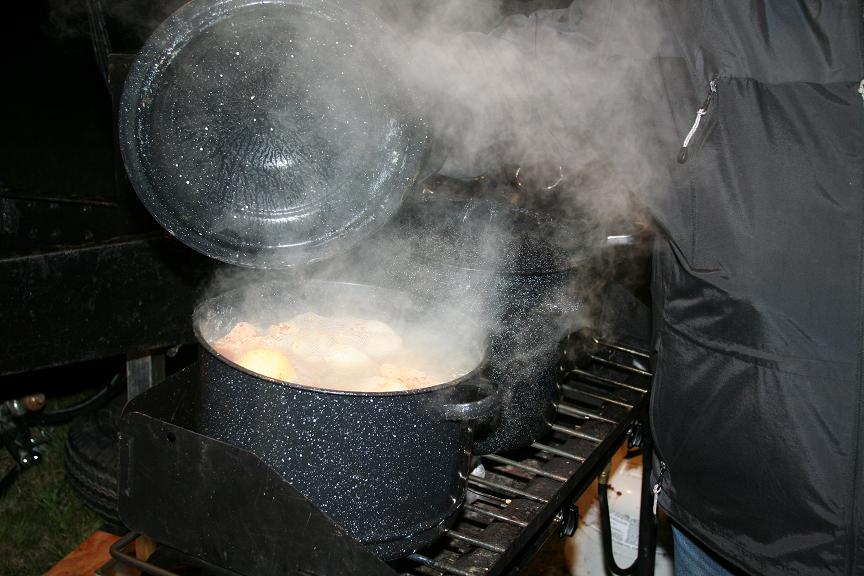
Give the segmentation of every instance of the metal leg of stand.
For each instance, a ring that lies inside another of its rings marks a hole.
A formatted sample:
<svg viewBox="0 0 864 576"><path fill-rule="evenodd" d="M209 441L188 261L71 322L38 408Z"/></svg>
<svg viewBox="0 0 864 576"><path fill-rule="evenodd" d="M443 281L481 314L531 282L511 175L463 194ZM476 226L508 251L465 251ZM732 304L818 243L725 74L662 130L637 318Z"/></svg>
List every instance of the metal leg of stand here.
<svg viewBox="0 0 864 576"><path fill-rule="evenodd" d="M126 367L127 379L127 401L130 400L165 379L165 357L163 353L149 353L131 354L127 355Z"/></svg>
<svg viewBox="0 0 864 576"><path fill-rule="evenodd" d="M651 476L653 461L653 441L647 421L643 421L642 450L642 458L643 464L640 509L639 534L639 544L637 554L637 576L653 576L655 565L655 557L657 542L657 520L653 511L653 494Z"/></svg>
<svg viewBox="0 0 864 576"><path fill-rule="evenodd" d="M147 563L124 551L125 547L126 548L139 537L139 533L129 532L124 536L113 544L109 549L109 553L111 557L120 562L138 569L144 574L148 574L154 576L178 576L178 574Z"/></svg>

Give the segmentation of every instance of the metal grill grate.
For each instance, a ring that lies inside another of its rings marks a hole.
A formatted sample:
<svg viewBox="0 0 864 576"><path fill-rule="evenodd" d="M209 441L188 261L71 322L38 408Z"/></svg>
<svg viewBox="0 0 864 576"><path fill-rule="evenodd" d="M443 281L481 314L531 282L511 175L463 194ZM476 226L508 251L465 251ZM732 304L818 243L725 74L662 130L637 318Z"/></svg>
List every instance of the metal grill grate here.
<svg viewBox="0 0 864 576"><path fill-rule="evenodd" d="M549 435L529 448L506 456L490 455L481 457L485 474L471 473L468 486L477 499L465 505L460 519L434 546L394 564L405 575L491 575L514 573L524 565L549 536L575 520L573 504L624 440L633 422L645 412L650 381L647 352L637 348L588 336L588 354L577 354L576 350L586 348L585 338L577 338L568 350L570 357L562 369L561 387L562 399L556 408L557 418Z"/></svg>

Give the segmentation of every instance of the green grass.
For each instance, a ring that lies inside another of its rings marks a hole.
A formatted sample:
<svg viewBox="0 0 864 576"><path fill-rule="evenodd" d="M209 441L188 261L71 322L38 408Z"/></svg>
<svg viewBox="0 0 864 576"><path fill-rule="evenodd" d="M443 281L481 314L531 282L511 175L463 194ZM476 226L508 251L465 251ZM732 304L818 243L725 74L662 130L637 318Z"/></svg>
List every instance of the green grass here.
<svg viewBox="0 0 864 576"><path fill-rule="evenodd" d="M43 573L73 549L102 523L99 517L87 507L65 482L63 464L64 446L68 425L46 429L47 440L41 464L24 470L17 480L0 500L0 576L31 576ZM5 473L13 464L13 460L7 451L0 448L0 473Z"/></svg>

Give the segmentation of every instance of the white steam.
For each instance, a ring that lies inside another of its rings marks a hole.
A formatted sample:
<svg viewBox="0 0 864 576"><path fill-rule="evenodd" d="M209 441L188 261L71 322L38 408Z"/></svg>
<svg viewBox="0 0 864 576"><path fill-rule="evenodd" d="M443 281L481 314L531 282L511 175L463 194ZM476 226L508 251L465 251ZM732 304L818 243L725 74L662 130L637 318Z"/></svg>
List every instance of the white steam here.
<svg viewBox="0 0 864 576"><path fill-rule="evenodd" d="M293 38L310 42L305 50L287 43L277 27L261 27L265 32L224 39L233 54L255 54L251 61L263 71L253 97L242 99L269 128L255 133L262 162L257 171L271 170L284 180L283 165L293 158L300 166L316 162L314 142L326 140L330 151L339 143L358 145L374 135L362 120L381 111L369 106L377 93L406 91L414 96L403 108L431 125L436 153L429 161L441 174L464 178L484 177L487 183L504 172L517 180L517 185L502 179L500 195L491 185L483 192L518 206L541 207L563 222L553 242L578 234L587 239L578 249L593 254L599 250L598 236L617 231L614 226L642 218L637 197L663 188L664 179L643 142L655 119L645 104L645 79L651 77L663 40L657 16L646 3L629 0L587 0L557 9L515 15L507 3L485 0L412 1L404 0L366 0L365 5L385 24L364 30L355 21L335 25L353 31L346 45L337 43L325 20L308 19L308 29L292 29ZM252 271L222 275L214 281L210 294L221 292L227 286L288 276L300 284L314 277L395 285L417 294L450 298L450 304L472 312L481 326L493 324L483 290L476 290L479 276L457 276L454 284L441 284L440 267L416 265L419 255L428 264L435 254L414 254L400 237L381 233L372 242L365 238L350 255L283 273ZM578 274L581 284L569 286L544 306L580 309L606 282L606 271L599 269ZM205 99L215 91L242 94L256 69L234 76L235 88L215 75L205 79L193 69L177 72L176 81L188 80ZM273 146L284 134L275 134L302 114L322 120L299 141L308 147ZM276 94L293 79L312 82L295 90L303 93L302 109L288 91ZM308 58L324 80L299 74L297 58ZM507 245L489 237L480 251L492 267L504 254L489 256L487 248ZM387 76L360 69L357 63L386 64ZM351 171L338 156L331 172ZM234 217L216 221L217 226L234 227ZM349 14L357 6L347 0L344 5ZM561 321L573 322L573 315L564 314ZM431 187L426 194L433 197L438 191ZM228 24L220 33L233 34Z"/></svg>
<svg viewBox="0 0 864 576"><path fill-rule="evenodd" d="M365 5L386 23L384 27L357 31L349 50L367 50L388 67L392 87L407 88L414 96L413 111L432 126L440 173L462 178L519 172L516 194L509 197L512 202L542 207L563 222L555 241L573 234L585 234L584 251L597 252L599 236L619 231L614 228L643 217L635 199L648 189L662 187L662 175L654 169L642 142L654 119L642 104L644 84L663 41L657 16L646 4L625 0L591 0L529 14L506 14L502 2L449 0L444 2L368 0ZM414 254L399 236L378 235L374 241L365 240L347 256L289 273L300 283L311 277L363 281L386 285L397 284L419 294L451 297L453 305L474 312L480 325L489 325L489 309L481 291L460 283L478 283L477 277L456 277L456 286L443 284L435 267L417 266L417 257L434 261L434 254ZM344 86L331 82L313 87L321 108L343 118L368 114L369 100L353 96L367 93L366 86ZM581 308L604 286L609 271L599 267L579 274L579 285L572 285L548 305ZM344 66L342 51L316 52L315 65L326 71ZM262 52L261 62L277 69L283 54ZM321 34L314 26L307 31L292 31L298 37L313 40ZM252 37L250 50L277 44ZM487 238L490 247L503 245L494 238ZM261 273L247 274L254 285ZM286 61L282 69L297 66L296 61ZM275 108L270 114L277 116L284 112Z"/></svg>

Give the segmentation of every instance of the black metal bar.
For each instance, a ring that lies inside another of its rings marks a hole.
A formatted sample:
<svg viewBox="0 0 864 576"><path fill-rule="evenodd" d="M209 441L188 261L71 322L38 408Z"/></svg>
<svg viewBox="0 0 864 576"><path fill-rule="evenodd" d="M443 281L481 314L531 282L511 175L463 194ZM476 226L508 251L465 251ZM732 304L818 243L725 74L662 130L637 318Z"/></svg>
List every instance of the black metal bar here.
<svg viewBox="0 0 864 576"><path fill-rule="evenodd" d="M633 355L645 359L650 359L650 355L648 352L613 342L612 341L593 337L592 339L596 344Z"/></svg>
<svg viewBox="0 0 864 576"><path fill-rule="evenodd" d="M638 557L626 566L619 565L616 560L612 542L611 515L608 500L608 483L611 467L611 460L606 465L598 480L598 497L600 508L601 530L601 537L604 561L607 571L617 576L630 576L634 574L637 568L639 562Z"/></svg>
<svg viewBox="0 0 864 576"><path fill-rule="evenodd" d="M580 417L601 422L603 422L615 425L617 421L589 412L578 409L566 404L560 403L556 407L556 411L571 416Z"/></svg>
<svg viewBox="0 0 864 576"><path fill-rule="evenodd" d="M643 464L640 508L639 541L637 552L637 567L636 576L653 576L655 567L655 559L657 540L657 522L653 508L653 487L651 481L651 475L653 463L653 440L646 416L643 420L642 457Z"/></svg>
<svg viewBox="0 0 864 576"><path fill-rule="evenodd" d="M536 512L532 512L528 526L517 535L509 539L508 550L493 563L487 562L479 553L473 552L477 568L482 568L488 576L512 575L518 573L519 567L524 565L525 556L530 557L548 537L560 528L553 520L558 512L586 489L599 472L603 462L619 445L636 414L630 413L608 434L601 446L596 447L580 466L579 465L566 484L549 497L551 504ZM551 458L544 467L548 469L552 466L562 472L573 465L566 460L573 460L574 454L560 458ZM574 449L573 440L564 445L565 450L548 447L553 450L563 452ZM511 511L521 505L530 505L526 500L516 500L511 507ZM531 482L537 482L537 489L549 484L548 480L539 478Z"/></svg>
<svg viewBox="0 0 864 576"><path fill-rule="evenodd" d="M408 556L409 559L423 565L440 571L446 574L451 574L457 576L477 576L474 573L465 571L445 564L428 557L416 553Z"/></svg>
<svg viewBox="0 0 864 576"><path fill-rule="evenodd" d="M464 506L464 509L476 513L487 516L494 519L522 528L526 527L528 523L499 513L483 509L471 504Z"/></svg>
<svg viewBox="0 0 864 576"><path fill-rule="evenodd" d="M637 546L637 557L631 564L625 567L619 566L615 559L612 543L611 522L607 491L611 462L607 465L598 482L598 494L602 527L601 534L605 563L609 571L619 576L653 576L656 548L656 534L657 526L653 504L654 497L651 482L653 443L650 433L648 431L642 439L643 465L640 493L639 535ZM648 429L643 417L642 424L643 428Z"/></svg>
<svg viewBox="0 0 864 576"><path fill-rule="evenodd" d="M592 354L590 358L598 363L624 371L643 376L653 376L650 372L624 364L617 362Z"/></svg>
<svg viewBox="0 0 864 576"><path fill-rule="evenodd" d="M648 390L631 384L608 378L596 375L586 371L577 368L573 368L566 374L575 374L589 381L625 388L642 394L646 394Z"/></svg>
<svg viewBox="0 0 864 576"><path fill-rule="evenodd" d="M563 390L585 395L599 400L617 405L628 409L632 409L634 405L605 396L574 387L570 385L565 384L561 386Z"/></svg>
<svg viewBox="0 0 864 576"><path fill-rule="evenodd" d="M535 442L531 444L533 448L547 452L551 454L557 455L568 459L579 462L584 462L585 458L576 455L566 451L544 444Z"/></svg>
<svg viewBox="0 0 864 576"><path fill-rule="evenodd" d="M575 438L579 438L599 444L603 442L603 440L599 438L582 432L577 430L556 424L551 425L552 430L560 432L566 434Z"/></svg>
<svg viewBox="0 0 864 576"><path fill-rule="evenodd" d="M532 559L543 546L560 528L560 524L554 521L550 521L537 532L531 540L526 543L522 549L521 554L509 565L504 573L508 576L516 576L522 574L525 568L532 560Z"/></svg>
<svg viewBox="0 0 864 576"><path fill-rule="evenodd" d="M468 481L469 483L500 492L510 494L540 503L545 504L549 502L547 499L541 497L522 490L486 480L482 478L471 474Z"/></svg>
<svg viewBox="0 0 864 576"><path fill-rule="evenodd" d="M447 535L453 538L496 553L503 554L507 549L467 535L461 533L453 530L448 530Z"/></svg>
<svg viewBox="0 0 864 576"><path fill-rule="evenodd" d="M512 500L507 499L503 499L499 497L483 492L479 492L475 490L472 490L472 493L476 494L478 498L477 499L491 505L497 506L501 508L506 508L511 501Z"/></svg>
<svg viewBox="0 0 864 576"><path fill-rule="evenodd" d="M178 574L152 565L127 554L123 550L141 535L135 532L130 532L115 542L109 549L109 554L117 561L137 569L144 573L154 576L179 576Z"/></svg>
<svg viewBox="0 0 864 576"><path fill-rule="evenodd" d="M562 482L566 482L568 478L555 474L550 473L538 468L515 461L507 458L492 454L484 455L483 458L499 463L521 469L536 475Z"/></svg>

